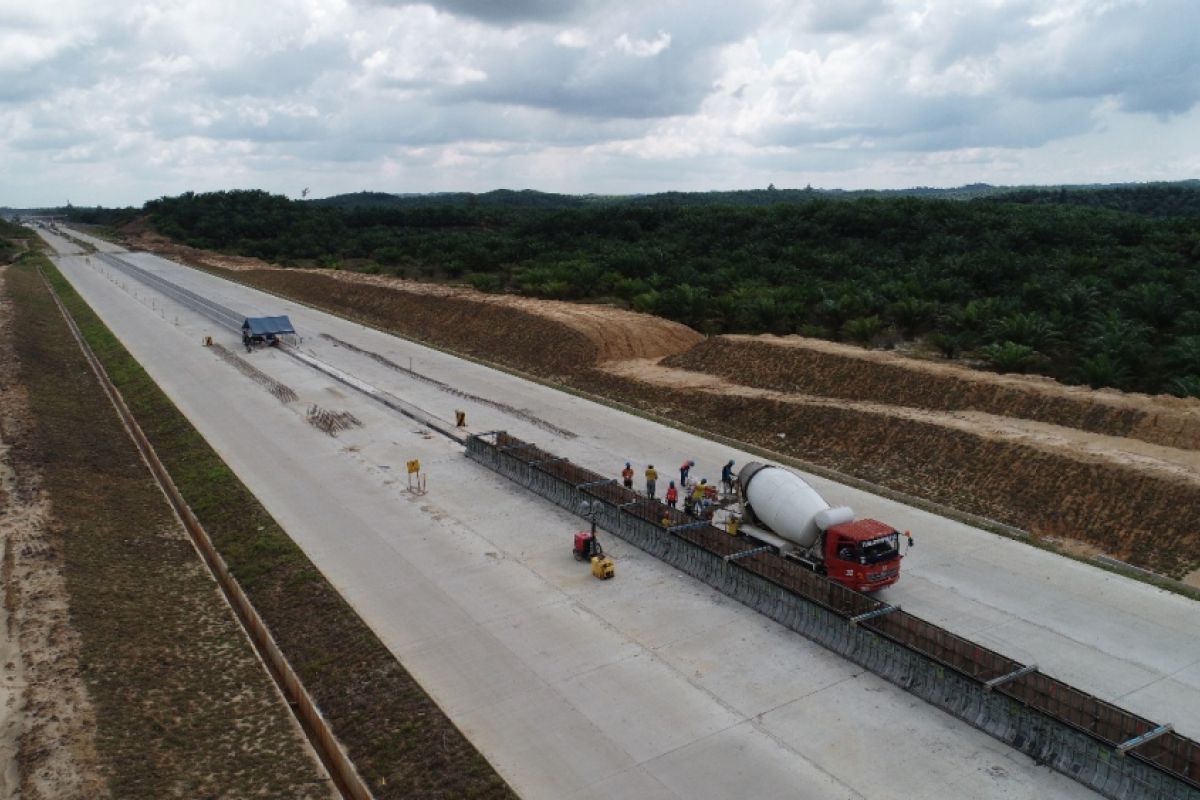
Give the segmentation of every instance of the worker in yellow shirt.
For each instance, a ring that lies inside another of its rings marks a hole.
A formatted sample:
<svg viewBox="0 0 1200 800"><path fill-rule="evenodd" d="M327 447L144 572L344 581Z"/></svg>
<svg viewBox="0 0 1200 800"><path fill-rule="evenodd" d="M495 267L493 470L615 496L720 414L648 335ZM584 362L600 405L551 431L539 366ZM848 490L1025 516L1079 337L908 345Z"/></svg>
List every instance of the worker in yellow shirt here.
<svg viewBox="0 0 1200 800"><path fill-rule="evenodd" d="M707 479L701 479L699 483L695 484L691 494L693 512L696 516L703 517L706 505L705 493L707 486Z"/></svg>
<svg viewBox="0 0 1200 800"><path fill-rule="evenodd" d="M647 496L651 499L655 499L656 483L659 475L652 464L646 469L645 473L647 492Z"/></svg>

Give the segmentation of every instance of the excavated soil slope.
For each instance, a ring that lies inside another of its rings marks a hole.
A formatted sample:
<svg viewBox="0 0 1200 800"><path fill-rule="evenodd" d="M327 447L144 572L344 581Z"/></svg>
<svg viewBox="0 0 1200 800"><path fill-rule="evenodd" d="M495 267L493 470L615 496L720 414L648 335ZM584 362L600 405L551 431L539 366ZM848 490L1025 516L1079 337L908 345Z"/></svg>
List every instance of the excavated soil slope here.
<svg viewBox="0 0 1200 800"><path fill-rule="evenodd" d="M301 270L242 270L237 278L263 289L335 310L411 337L549 377L566 376L595 364L618 359L656 357L683 349L703 339L699 334L683 326L653 317L602 307L539 302L521 298L488 295L466 290L341 273Z"/></svg>
<svg viewBox="0 0 1200 800"><path fill-rule="evenodd" d="M974 410L1043 422L1179 448L1200 449L1200 401L1129 394L1062 385L1047 378L992 374L956 365L926 361L796 336L782 337L719 336L664 361L665 365L720 376L741 384L773 390L940 410Z"/></svg>
<svg viewBox="0 0 1200 800"><path fill-rule="evenodd" d="M1091 457L942 423L933 418L894 414L885 407L869 408L843 402L760 394L695 381L683 389L679 380L648 375L646 370L623 366L590 372L576 381L590 389L689 424L851 474L874 483L1023 528L1036 535L1084 541L1099 550L1163 574L1181 576L1195 565L1199 537L1193 515L1180 511L1200 507L1200 481L1102 457Z"/></svg>
<svg viewBox="0 0 1200 800"><path fill-rule="evenodd" d="M393 277L342 270L312 269L283 269L254 258L225 255L177 244L151 231L141 221L125 228L129 245L204 268L237 273L238 280L314 303L324 302L348 315L368 318L374 324L442 346L505 363L544 376L564 375L600 362L665 356L686 351L705 338L689 327L657 317L601 305L590 305L484 293L470 288L416 282Z"/></svg>

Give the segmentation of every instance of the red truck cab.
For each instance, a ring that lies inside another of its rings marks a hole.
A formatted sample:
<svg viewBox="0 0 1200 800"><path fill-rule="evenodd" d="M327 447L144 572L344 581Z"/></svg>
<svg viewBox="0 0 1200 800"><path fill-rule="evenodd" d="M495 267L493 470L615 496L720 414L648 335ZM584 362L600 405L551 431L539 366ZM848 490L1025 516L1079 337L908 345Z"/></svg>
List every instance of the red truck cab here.
<svg viewBox="0 0 1200 800"><path fill-rule="evenodd" d="M832 526L825 531L824 554L826 573L830 579L857 591L872 592L896 583L900 573L900 534L892 527L873 519L863 519Z"/></svg>

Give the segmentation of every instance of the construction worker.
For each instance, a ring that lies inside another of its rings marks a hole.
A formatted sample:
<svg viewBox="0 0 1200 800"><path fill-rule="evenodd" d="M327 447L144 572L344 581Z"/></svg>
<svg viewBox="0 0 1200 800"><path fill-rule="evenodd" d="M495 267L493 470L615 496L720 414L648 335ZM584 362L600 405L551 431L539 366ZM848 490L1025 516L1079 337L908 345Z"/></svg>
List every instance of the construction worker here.
<svg viewBox="0 0 1200 800"><path fill-rule="evenodd" d="M701 479L701 481L695 485L690 496L692 501L692 511L697 516L703 516L705 504L705 490L707 486L707 479Z"/></svg>
<svg viewBox="0 0 1200 800"><path fill-rule="evenodd" d="M665 497L667 505L673 509L677 507L678 499L678 490L675 481L671 480L669 484Z"/></svg>
<svg viewBox="0 0 1200 800"><path fill-rule="evenodd" d="M735 463L731 458L722 469L721 474L721 480L724 493L728 495L733 493L733 486L734 478L733 467Z"/></svg>
<svg viewBox="0 0 1200 800"><path fill-rule="evenodd" d="M655 499L656 483L659 475L652 464L647 467L645 474L647 495L651 499Z"/></svg>
<svg viewBox="0 0 1200 800"><path fill-rule="evenodd" d="M691 467L695 466L695 462L691 460L685 460L680 467L680 485L685 487L688 483L688 477Z"/></svg>
<svg viewBox="0 0 1200 800"><path fill-rule="evenodd" d="M626 462L624 468L621 473L623 484L626 489L632 489L634 473L630 462Z"/></svg>

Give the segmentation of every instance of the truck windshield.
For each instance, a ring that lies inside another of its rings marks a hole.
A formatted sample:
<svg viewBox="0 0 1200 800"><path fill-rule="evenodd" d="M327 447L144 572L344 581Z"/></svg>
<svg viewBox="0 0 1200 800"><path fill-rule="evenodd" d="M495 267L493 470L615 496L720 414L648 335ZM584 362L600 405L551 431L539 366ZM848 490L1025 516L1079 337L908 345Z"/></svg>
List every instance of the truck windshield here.
<svg viewBox="0 0 1200 800"><path fill-rule="evenodd" d="M889 560L895 557L898 553L898 534L894 532L887 535L862 542L861 549L862 558L864 563L871 564Z"/></svg>

